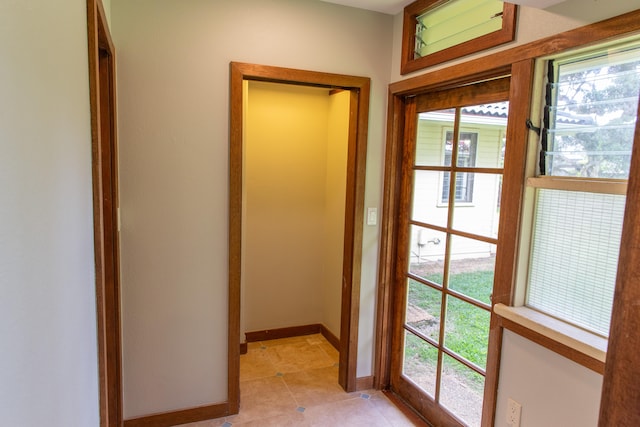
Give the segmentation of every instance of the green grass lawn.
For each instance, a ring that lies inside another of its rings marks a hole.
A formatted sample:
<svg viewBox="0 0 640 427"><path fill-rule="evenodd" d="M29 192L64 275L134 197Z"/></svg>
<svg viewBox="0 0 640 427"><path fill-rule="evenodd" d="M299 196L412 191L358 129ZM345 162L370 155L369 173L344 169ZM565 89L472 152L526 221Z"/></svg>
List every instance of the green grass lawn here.
<svg viewBox="0 0 640 427"><path fill-rule="evenodd" d="M447 296L447 303L445 334L445 346L466 359L484 369L486 364L489 331L490 313L455 297ZM449 287L463 294L480 301L490 304L489 297L491 293L493 284L493 271L480 271L451 274L449 280ZM437 326L439 326L440 309L442 301L440 292L418 282L409 280L409 302L433 315L436 328L429 336L437 340ZM406 356L419 358L426 363L433 364L435 359L433 351L416 340L407 340L406 351ZM473 382L477 382L477 374L460 365L461 371L466 371L465 376ZM432 274L424 277L437 283L442 283L442 274Z"/></svg>

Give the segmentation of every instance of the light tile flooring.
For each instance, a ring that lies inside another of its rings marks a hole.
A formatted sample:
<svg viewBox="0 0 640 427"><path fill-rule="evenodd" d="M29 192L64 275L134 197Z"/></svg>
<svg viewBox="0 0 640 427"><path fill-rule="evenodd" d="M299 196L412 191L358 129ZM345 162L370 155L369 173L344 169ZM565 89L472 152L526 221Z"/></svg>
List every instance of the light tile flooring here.
<svg viewBox="0 0 640 427"><path fill-rule="evenodd" d="M219 419L188 424L181 427L316 426L341 426L396 427L415 426L410 420L380 392L375 390L347 393L338 385L338 352L319 334L307 336L249 343L247 354L240 357L240 380L241 402L239 414Z"/></svg>

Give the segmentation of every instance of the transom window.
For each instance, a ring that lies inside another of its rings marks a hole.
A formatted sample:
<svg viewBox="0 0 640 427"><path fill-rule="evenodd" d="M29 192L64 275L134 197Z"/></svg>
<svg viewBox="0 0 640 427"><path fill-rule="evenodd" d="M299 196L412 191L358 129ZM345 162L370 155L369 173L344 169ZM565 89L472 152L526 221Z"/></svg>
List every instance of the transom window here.
<svg viewBox="0 0 640 427"><path fill-rule="evenodd" d="M514 40L517 16L517 5L499 0L417 0L405 7L404 12L401 64L401 73L404 74L510 42Z"/></svg>

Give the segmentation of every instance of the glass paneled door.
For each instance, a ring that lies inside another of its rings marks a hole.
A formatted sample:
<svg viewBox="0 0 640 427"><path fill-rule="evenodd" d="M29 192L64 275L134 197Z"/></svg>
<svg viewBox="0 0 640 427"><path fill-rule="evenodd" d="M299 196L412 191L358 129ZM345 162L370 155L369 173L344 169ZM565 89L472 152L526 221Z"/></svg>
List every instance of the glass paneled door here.
<svg viewBox="0 0 640 427"><path fill-rule="evenodd" d="M395 317L391 380L393 388L435 425L482 426L486 372L498 368L488 363L488 355L499 347L491 337L491 300L499 239L498 234L507 122L509 78L417 97L407 108L406 117L401 216L397 251Z"/></svg>

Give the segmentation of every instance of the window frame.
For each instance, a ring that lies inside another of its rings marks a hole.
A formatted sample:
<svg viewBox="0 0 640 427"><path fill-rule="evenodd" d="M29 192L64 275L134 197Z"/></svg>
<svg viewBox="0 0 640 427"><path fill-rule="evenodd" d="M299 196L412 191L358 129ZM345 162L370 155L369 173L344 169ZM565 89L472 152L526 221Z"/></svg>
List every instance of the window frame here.
<svg viewBox="0 0 640 427"><path fill-rule="evenodd" d="M608 339L526 306L526 297L535 212L535 192L537 188L544 188L574 191L583 191L612 194L627 194L627 179L550 176L539 174L540 148L538 144L540 137L532 127L529 132L529 140L525 172L523 201L521 208L521 228L511 302L498 304L493 309L501 318L504 327L546 347L602 375L607 355ZM562 58L626 43L630 40L640 41L640 36L636 35L592 44L587 47L578 46L574 49L568 49L552 56L541 56L535 59L534 95L531 103L532 121L540 123L542 119L544 102L544 86L548 60ZM636 134L634 144L640 143Z"/></svg>
<svg viewBox="0 0 640 427"><path fill-rule="evenodd" d="M405 74L478 52L513 41L515 37L518 5L505 2L503 6L502 17L502 28L498 30L419 58L414 58L417 18L435 8L444 4L447 0L417 0L404 8L403 17L401 60L401 75Z"/></svg>
<svg viewBox="0 0 640 427"><path fill-rule="evenodd" d="M537 190L543 189L573 192L595 193L613 195L626 195L627 185L626 180L563 177L549 176L529 177L525 184L528 190L533 190L530 199L525 201L524 215L531 215L531 221L535 221L538 214L537 205ZM531 273L534 232L534 226L530 225L530 229L522 231L527 234L526 247L521 248L520 257L525 258L527 269L516 282L516 287L523 287L524 300L516 302L522 306L538 312L550 318L556 318L572 328L584 329L586 333L608 340L608 336L604 336L594 331L590 331L585 327L579 326L566 316L548 314L543 310L530 305L528 299L531 288L530 277Z"/></svg>
<svg viewBox="0 0 640 427"><path fill-rule="evenodd" d="M444 67L390 84L387 120L387 138L385 154L385 167L378 280L378 301L376 335L377 342L374 366L374 386L384 388L389 385L388 365L393 355L389 343L390 324L393 314L391 303L396 296L391 285L396 273L393 268L397 203L404 196L398 185L400 165L403 161L401 150L405 129L415 124L406 120L404 112L413 96L425 92L467 84L480 78L489 79L507 74L511 75L510 123L507 129L509 140L516 145L506 150L506 161L518 167L505 170L502 195L510 195L509 199L503 197L502 204L519 235L523 227L522 204L511 205L511 199L523 199L526 191L523 181L526 169L532 167L523 159L535 144L521 145L530 139L537 140L537 134L523 125L529 118L534 125L539 123L539 105L533 104L533 87L541 77L534 73L534 63L537 59L613 40L621 41L640 34L640 10L634 10L615 17L562 32L518 46L468 60L463 63ZM519 249L518 242L514 241L505 246L506 257L497 266L504 280L494 289L493 300L494 310L498 315L495 327L502 331L506 329L600 374L604 373L604 362L582 350L549 336L522 322L517 322L502 314L502 308L512 309L517 290L513 285L518 268L515 257ZM616 288L631 298L639 292L625 282L639 269L632 262L640 258L640 254L622 247L621 261L624 253L626 262L622 278L618 277ZM618 323L632 315L625 308L629 308L632 300L615 298L613 316ZM624 225L623 238L630 242L638 237L638 221L627 214ZM638 358L630 350L640 339L635 336L625 344L615 340L608 345L627 354L635 362ZM618 377L614 382L608 367L604 384L632 385L633 376ZM632 175L640 173L640 145L636 145L635 159L632 163ZM497 375L487 375L487 388L497 388ZM631 201L634 209L640 209L640 197L630 191ZM625 363L626 357L622 357L616 367L623 372L630 372L619 365ZM623 329L626 333L632 325L615 330L619 339ZM636 142L640 142L640 121L636 127ZM630 184L640 185L640 179L631 179ZM488 419L495 420L494 412ZM624 234L628 227L630 235Z"/></svg>
<svg viewBox="0 0 640 427"><path fill-rule="evenodd" d="M463 180L466 180L465 191L465 198L461 199L455 198L454 203L458 206L472 206L474 193L474 172L458 172L456 174L456 188L458 183L458 174L464 174ZM441 172L441 178L438 206L446 206L449 204L450 180L451 172ZM472 164L458 167L462 167L475 168L477 163L478 145L480 136L478 131L471 131L460 129L459 140L463 135L468 134L476 136L472 139L473 153ZM447 165L447 152L446 147L449 140L449 134L451 134L451 145L453 145L454 129L443 129L444 133L443 137L445 142L443 146L443 155L442 166L451 166L451 155L449 155L449 162ZM460 153L458 150L458 161L460 158ZM445 194L447 197L445 200Z"/></svg>

